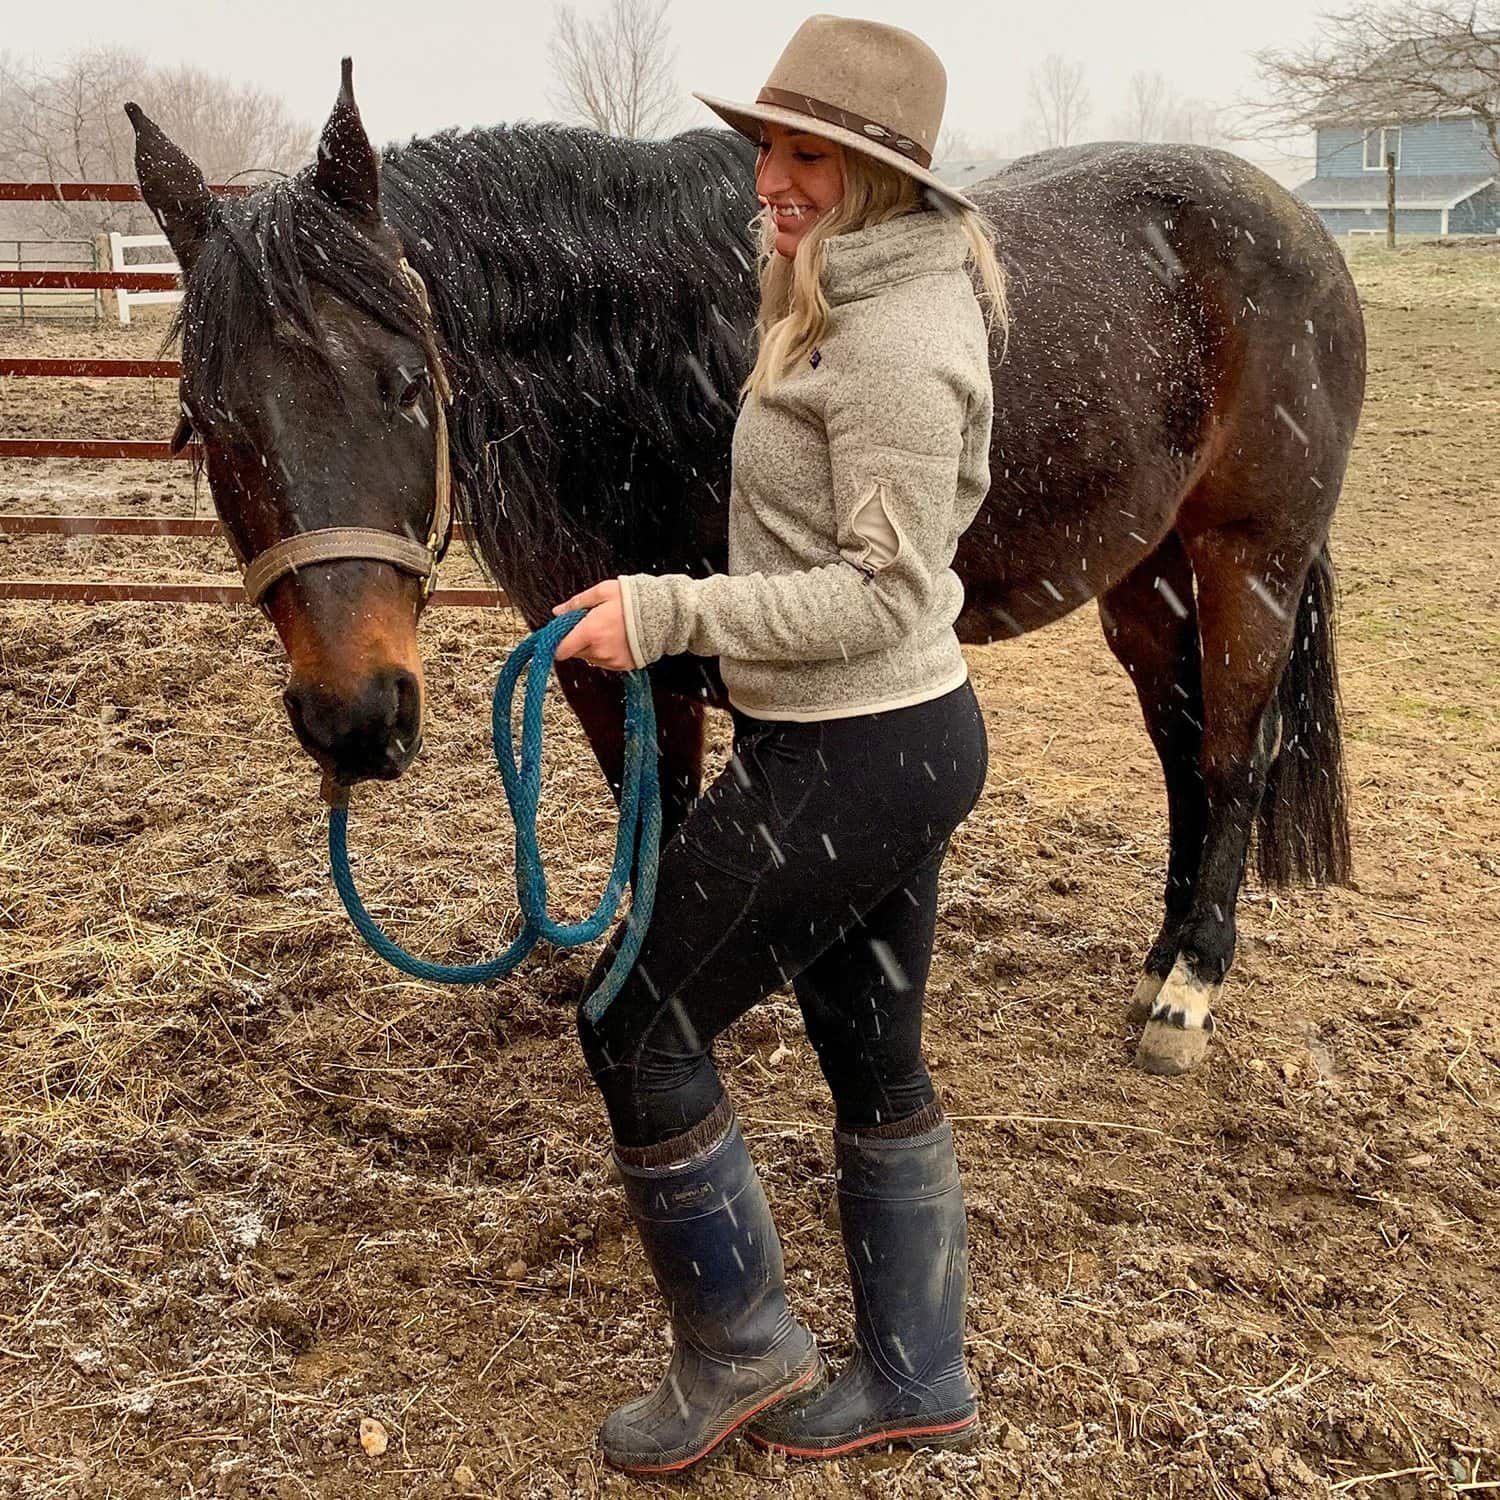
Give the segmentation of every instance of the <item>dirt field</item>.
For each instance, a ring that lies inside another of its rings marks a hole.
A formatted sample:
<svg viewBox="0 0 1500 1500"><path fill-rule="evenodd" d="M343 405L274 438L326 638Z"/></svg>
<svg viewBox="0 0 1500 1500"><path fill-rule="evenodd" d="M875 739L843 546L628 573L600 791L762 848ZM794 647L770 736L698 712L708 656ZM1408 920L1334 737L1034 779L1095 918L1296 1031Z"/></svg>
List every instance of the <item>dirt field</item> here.
<svg viewBox="0 0 1500 1500"><path fill-rule="evenodd" d="M993 745L989 787L950 859L929 1023L934 1073L956 1123L972 1214L970 1361L984 1397L985 1435L971 1452L788 1467L737 1443L673 1490L727 1496L1385 1497L1500 1491L1500 470L1500 252L1413 247L1389 258L1372 246L1356 260L1373 346L1369 402L1336 534L1358 885L1346 891L1245 896L1240 950L1209 1065L1166 1083L1132 1071L1125 1006L1156 917L1166 824L1157 770L1130 694L1088 611L1037 638L969 653ZM493 990L439 992L402 980L356 944L328 881L316 782L280 711L283 659L262 618L246 610L0 606L0 1497L535 1497L659 1492L603 1471L593 1441L603 1411L659 1373L664 1324L606 1164L606 1129L575 1049L570 1006L586 960L545 957ZM458 957L498 947L512 906L505 810L484 738L492 673L518 633L510 616L441 611L424 625L432 719L424 757L406 782L356 797L352 829L371 906L425 953ZM849 1300L835 1242L827 1098L792 1003L778 1000L746 1018L721 1057L782 1227L795 1302L836 1360L849 1349ZM169 385L55 381L0 384L5 433L163 436L176 416ZM169 466L0 465L0 507L190 513L191 477ZM578 912L602 880L609 809L576 733L558 712L547 833L559 895ZM0 544L0 573L200 577L228 564L218 543L18 540ZM36 353L149 351L158 331L3 330L0 348ZM385 1425L390 1448L372 1459L357 1441L363 1417Z"/></svg>

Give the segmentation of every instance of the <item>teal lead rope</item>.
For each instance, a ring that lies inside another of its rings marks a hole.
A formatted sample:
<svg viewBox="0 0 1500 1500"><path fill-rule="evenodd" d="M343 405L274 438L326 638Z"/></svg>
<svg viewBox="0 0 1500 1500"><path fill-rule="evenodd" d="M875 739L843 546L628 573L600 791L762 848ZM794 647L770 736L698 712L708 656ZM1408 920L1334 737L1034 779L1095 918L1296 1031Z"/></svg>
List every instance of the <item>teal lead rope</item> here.
<svg viewBox="0 0 1500 1500"><path fill-rule="evenodd" d="M563 948L582 946L602 936L616 917L627 883L632 887L632 906L620 948L602 983L583 1005L585 1015L596 1023L618 993L639 954L654 906L661 824L655 715L647 673L633 670L625 678L625 750L618 833L610 877L596 910L584 921L567 925L553 921L548 912L547 883L538 841L537 820L540 796L544 704L558 644L587 611L566 613L520 642L498 675L492 706L492 745L516 828L516 887L523 918L522 929L505 951L487 961L464 965L437 964L415 957L383 933L360 899L350 869L347 845L348 801L337 801L329 813L329 849L334 883L353 924L374 951L403 972L431 983L482 984L512 972L541 939ZM519 764L516 758L512 719L516 686L525 675Z"/></svg>

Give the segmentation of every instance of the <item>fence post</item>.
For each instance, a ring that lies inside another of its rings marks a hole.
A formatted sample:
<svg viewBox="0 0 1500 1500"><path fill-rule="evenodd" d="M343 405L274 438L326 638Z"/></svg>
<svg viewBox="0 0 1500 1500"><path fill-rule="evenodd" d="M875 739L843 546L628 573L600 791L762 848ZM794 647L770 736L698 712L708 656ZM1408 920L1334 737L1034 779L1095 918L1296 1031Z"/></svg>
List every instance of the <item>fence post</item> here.
<svg viewBox="0 0 1500 1500"><path fill-rule="evenodd" d="M1393 250L1396 245L1396 158L1394 153L1387 153L1385 161L1387 182L1387 248Z"/></svg>
<svg viewBox="0 0 1500 1500"><path fill-rule="evenodd" d="M126 268L126 256L121 241L121 234L117 231L110 231L108 236L112 270L119 271ZM128 292L121 289L115 289L114 293L118 314L118 320L121 325L129 326L130 321L130 300Z"/></svg>
<svg viewBox="0 0 1500 1500"><path fill-rule="evenodd" d="M93 238L93 255L95 270L110 268L110 245L108 233L102 231L95 234ZM101 315L106 319L117 315L116 291L112 287L96 293L95 320L97 324Z"/></svg>

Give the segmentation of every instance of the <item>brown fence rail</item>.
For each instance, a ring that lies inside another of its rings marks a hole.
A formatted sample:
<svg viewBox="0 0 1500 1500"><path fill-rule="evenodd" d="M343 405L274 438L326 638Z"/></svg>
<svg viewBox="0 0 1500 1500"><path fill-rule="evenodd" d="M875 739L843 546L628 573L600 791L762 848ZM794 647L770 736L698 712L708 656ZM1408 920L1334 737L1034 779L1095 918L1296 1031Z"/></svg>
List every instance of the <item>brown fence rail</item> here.
<svg viewBox="0 0 1500 1500"><path fill-rule="evenodd" d="M169 442L140 440L0 439L0 458L38 459L51 458L155 460L169 460L175 457L190 458L198 456L197 445L189 444L174 456Z"/></svg>
<svg viewBox="0 0 1500 1500"><path fill-rule="evenodd" d="M236 584L173 585L96 580L85 581L63 580L0 579L0 600L72 602L76 603L147 602L194 603L231 605L245 602L242 588Z"/></svg>
<svg viewBox="0 0 1500 1500"><path fill-rule="evenodd" d="M143 378L177 379L180 375L180 362L169 360L72 358L0 358L0 377Z"/></svg>
<svg viewBox="0 0 1500 1500"><path fill-rule="evenodd" d="M240 584L170 584L108 580L0 579L0 601L46 601L88 604L130 602L233 605L245 603ZM70 536L88 535L187 538L211 538L223 535L221 524L214 518L73 515L0 515L0 534ZM495 608L508 606L508 598L502 590L479 587L437 589L430 602L443 607ZM467 527L456 526L455 536L467 535Z"/></svg>
<svg viewBox="0 0 1500 1500"><path fill-rule="evenodd" d="M84 290L169 291L178 289L180 283L176 273L134 271L0 270L0 289L29 289L65 291Z"/></svg>
<svg viewBox="0 0 1500 1500"><path fill-rule="evenodd" d="M112 202L127 202L142 201L141 189L134 183L31 182L0 182L0 201L73 202L93 201ZM211 192L229 196L242 195L254 190L252 184L217 184L209 186Z"/></svg>
<svg viewBox="0 0 1500 1500"><path fill-rule="evenodd" d="M141 517L87 515L69 516L24 514L20 515L0 515L0 533L15 535L60 535L67 536L90 535L184 537L214 537L223 534L220 522L213 518Z"/></svg>
<svg viewBox="0 0 1500 1500"><path fill-rule="evenodd" d="M88 604L127 602L230 605L246 604L240 584L174 584L140 583L105 580L16 580L0 578L0 601L46 601ZM439 607L493 608L506 606L509 602L503 591L484 588L437 589L428 602Z"/></svg>
<svg viewBox="0 0 1500 1500"><path fill-rule="evenodd" d="M222 524L214 517L193 518L148 516L0 514L0 534L27 535L102 535L180 537L214 537L222 534ZM460 523L454 526L454 539L467 539L469 532L467 525Z"/></svg>

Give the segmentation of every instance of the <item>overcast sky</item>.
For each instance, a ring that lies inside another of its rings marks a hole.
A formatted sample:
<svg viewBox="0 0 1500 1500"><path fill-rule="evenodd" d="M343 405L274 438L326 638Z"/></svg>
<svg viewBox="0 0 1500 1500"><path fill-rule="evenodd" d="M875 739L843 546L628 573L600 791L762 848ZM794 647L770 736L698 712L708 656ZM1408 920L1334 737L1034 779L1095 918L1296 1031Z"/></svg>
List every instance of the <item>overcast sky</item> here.
<svg viewBox="0 0 1500 1500"><path fill-rule="evenodd" d="M135 48L161 63L186 62L281 93L295 114L315 123L324 119L336 91L339 57L353 54L359 103L373 138L383 142L449 125L557 117L548 97L551 0L192 0L68 0L62 5L8 4L0 48L43 62L88 44L109 43ZM906 26L931 43L950 73L947 122L978 140L1008 140L1023 120L1028 72L1052 51L1083 64L1094 105L1086 136L1107 137L1133 71L1160 71L1177 93L1229 104L1256 89L1251 50L1306 38L1323 6L1303 0L1049 0L1023 6L988 0L857 0L833 9ZM700 118L689 89L751 99L792 31L813 9L806 0L675 0L671 15L686 124ZM605 0L578 0L579 11L593 13Z"/></svg>

